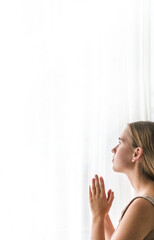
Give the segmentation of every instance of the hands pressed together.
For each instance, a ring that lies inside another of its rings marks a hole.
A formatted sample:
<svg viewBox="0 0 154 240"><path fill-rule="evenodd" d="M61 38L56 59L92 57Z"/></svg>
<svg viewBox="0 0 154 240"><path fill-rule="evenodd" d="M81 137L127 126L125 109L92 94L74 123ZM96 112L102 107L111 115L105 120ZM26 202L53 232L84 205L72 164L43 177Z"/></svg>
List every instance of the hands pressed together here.
<svg viewBox="0 0 154 240"><path fill-rule="evenodd" d="M98 218L96 217L102 218L100 217L105 217L106 213L107 215L109 211L111 206L114 199L114 194L111 190L111 188L108 192L108 194L106 197L105 187L103 177L100 177L99 179L98 175L95 175L95 178L92 179L92 190L90 185L89 187L89 201L92 214L92 216Z"/></svg>

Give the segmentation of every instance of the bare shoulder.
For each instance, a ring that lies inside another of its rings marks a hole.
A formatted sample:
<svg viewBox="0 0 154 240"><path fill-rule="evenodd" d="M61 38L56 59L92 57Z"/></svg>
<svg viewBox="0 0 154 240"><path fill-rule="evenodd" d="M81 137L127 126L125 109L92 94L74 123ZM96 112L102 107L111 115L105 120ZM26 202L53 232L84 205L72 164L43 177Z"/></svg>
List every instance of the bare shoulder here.
<svg viewBox="0 0 154 240"><path fill-rule="evenodd" d="M152 217L154 213L154 207L152 203L148 200L144 198L138 198L134 200L130 206L135 210L135 209L137 210L138 208L138 210L142 209L142 213L143 211L147 212L148 210L149 215L150 213Z"/></svg>
<svg viewBox="0 0 154 240"><path fill-rule="evenodd" d="M116 230L110 239L115 240L131 240L129 239L137 240L144 239L145 236L154 229L154 206L148 200L141 198L136 198L130 205L125 213Z"/></svg>

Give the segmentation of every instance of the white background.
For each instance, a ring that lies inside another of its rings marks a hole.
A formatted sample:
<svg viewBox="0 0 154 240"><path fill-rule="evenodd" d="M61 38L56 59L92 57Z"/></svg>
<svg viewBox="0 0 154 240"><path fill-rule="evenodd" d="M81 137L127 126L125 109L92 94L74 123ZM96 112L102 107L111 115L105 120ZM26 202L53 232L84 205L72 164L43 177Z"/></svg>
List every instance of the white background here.
<svg viewBox="0 0 154 240"><path fill-rule="evenodd" d="M151 102L152 114L151 118L152 116L152 121L154 121L154 1L152 0L151 3Z"/></svg>
<svg viewBox="0 0 154 240"><path fill-rule="evenodd" d="M107 181L106 188L112 187L115 192L115 203L112 214L116 223L120 215L119 207L122 209L128 200L131 190L126 187L127 183L124 178L111 173L112 161L111 147L117 144L117 138L124 123L129 117L129 109L132 117L140 117L144 117L145 109L130 97L132 107L127 108L127 85L130 79L134 87L130 86L129 90L134 93L133 97L137 96L136 91L136 76L142 76L141 72L136 74L137 65L136 48L138 52L143 45L138 43L135 38L138 28L140 12L136 16L136 10L140 1L98 1L51 1L45 0L9 1L0 2L0 115L0 239L5 240L50 240L87 240L90 232L90 211L88 207L88 182L92 176L87 172L91 168L93 172L101 173ZM152 52L151 67L151 79L154 87L154 74L153 70L154 60L154 21L151 21L151 48ZM129 2L131 13L127 20L127 2ZM154 110L154 92L152 87L152 106ZM127 60L133 63L127 70ZM143 89L137 92L142 98ZM152 3L152 13L154 16L154 8ZM106 142L103 137L108 134ZM130 23L130 29L125 27ZM107 161L102 161L107 155ZM116 197L121 191L120 198ZM127 29L129 38L127 42ZM117 2L121 5L117 8ZM104 106L104 112L100 111Z"/></svg>

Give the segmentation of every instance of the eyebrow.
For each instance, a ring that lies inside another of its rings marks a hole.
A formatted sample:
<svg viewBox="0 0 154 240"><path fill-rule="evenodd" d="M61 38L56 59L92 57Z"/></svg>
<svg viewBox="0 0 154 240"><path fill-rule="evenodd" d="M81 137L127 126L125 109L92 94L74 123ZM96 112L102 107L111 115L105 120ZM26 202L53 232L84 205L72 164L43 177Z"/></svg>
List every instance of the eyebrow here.
<svg viewBox="0 0 154 240"><path fill-rule="evenodd" d="M122 141L123 141L123 139L119 137L118 139Z"/></svg>

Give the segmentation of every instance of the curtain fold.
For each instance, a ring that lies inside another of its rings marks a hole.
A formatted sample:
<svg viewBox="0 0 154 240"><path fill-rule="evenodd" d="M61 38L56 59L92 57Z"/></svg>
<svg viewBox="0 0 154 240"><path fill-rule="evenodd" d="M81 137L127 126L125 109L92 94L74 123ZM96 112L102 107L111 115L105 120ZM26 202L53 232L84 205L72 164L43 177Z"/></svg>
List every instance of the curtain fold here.
<svg viewBox="0 0 154 240"><path fill-rule="evenodd" d="M88 198L88 188L95 173L104 176L107 191L110 187L115 193L115 198L110 215L116 228L122 211L129 200L133 197L134 193L125 176L112 171L112 155L111 150L117 143L121 132L128 122L151 119L150 88L150 1L145 0L77 1L49 0L37 1L8 1L2 3L0 8L1 28L1 55L0 59L1 67L0 100L1 118L0 187L1 196L0 201L0 238L4 240L10 239L35 240L86 240L90 239L91 216Z"/></svg>

